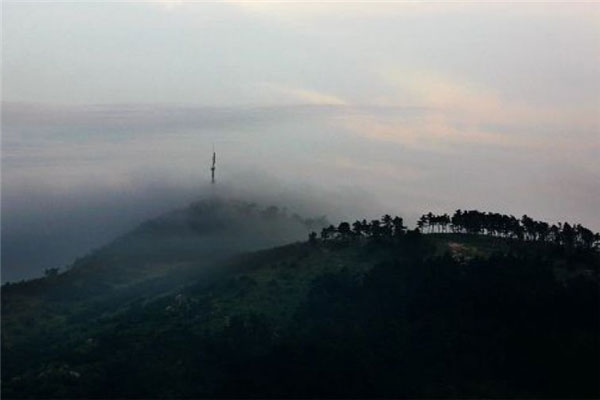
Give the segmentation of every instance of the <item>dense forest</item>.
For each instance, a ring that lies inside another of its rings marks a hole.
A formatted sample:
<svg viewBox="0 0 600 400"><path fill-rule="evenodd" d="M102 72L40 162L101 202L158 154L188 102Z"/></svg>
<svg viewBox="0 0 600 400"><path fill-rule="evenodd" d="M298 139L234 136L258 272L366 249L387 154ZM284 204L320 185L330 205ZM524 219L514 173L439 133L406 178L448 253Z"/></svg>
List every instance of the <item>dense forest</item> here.
<svg viewBox="0 0 600 400"><path fill-rule="evenodd" d="M58 274L46 277L34 287L27 282L2 288L2 389L4 398L266 398L298 397L423 398L439 397L534 398L599 398L600 323L598 234L590 241L586 228L565 223L546 229L526 216L520 220L498 214L457 211L453 217L424 214L416 229L407 229L400 217L383 216L382 220L345 222L311 233L307 241L244 254L208 268L201 263L205 254L192 252L183 269L165 269L165 275L124 285L124 281L96 296L56 296L98 276L85 274L89 266L79 263L69 287ZM93 257L93 266L108 271L121 261L107 249ZM176 233L171 222L160 225L160 240L174 240ZM160 253L165 266L183 262L174 254ZM195 224L202 222L201 212L176 214L194 217ZM131 240L112 244L124 252ZM148 253L144 262L151 262L155 253ZM127 255L127 261L134 266L134 254ZM210 207L201 211L214 217ZM172 279L185 272L185 279Z"/></svg>

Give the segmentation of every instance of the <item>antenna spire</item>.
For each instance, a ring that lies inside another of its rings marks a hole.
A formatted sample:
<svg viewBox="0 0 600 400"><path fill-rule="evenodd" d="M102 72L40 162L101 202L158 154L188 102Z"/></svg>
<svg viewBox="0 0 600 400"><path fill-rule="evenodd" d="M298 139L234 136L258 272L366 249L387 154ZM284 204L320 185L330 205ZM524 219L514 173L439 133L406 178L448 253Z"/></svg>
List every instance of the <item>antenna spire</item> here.
<svg viewBox="0 0 600 400"><path fill-rule="evenodd" d="M214 149L214 145L213 143L213 148L212 165L210 169L211 171L211 183L214 184L215 182L215 178L216 160L216 153Z"/></svg>

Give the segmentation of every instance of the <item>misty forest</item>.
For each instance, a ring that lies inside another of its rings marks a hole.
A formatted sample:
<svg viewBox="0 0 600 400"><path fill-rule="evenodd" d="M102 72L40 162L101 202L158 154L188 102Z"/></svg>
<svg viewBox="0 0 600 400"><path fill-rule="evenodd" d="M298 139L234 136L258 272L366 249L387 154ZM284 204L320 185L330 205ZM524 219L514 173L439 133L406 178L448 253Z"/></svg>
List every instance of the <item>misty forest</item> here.
<svg viewBox="0 0 600 400"><path fill-rule="evenodd" d="M16 399L600 399L600 1L327 1L131 0L123 1L1 0L1 67L0 398Z"/></svg>
<svg viewBox="0 0 600 400"><path fill-rule="evenodd" d="M411 230L398 216L331 225L325 217L305 218L274 206L262 208L253 203L212 198L150 220L122 237L80 259L64 270L48 269L44 278L5 284L2 288L2 391L7 398L54 398L343 397L597 397L599 368L598 277L600 270L599 235L578 224L550 225L525 216L520 219L500 214L458 210L451 216L426 213ZM292 240L303 233L305 241Z"/></svg>

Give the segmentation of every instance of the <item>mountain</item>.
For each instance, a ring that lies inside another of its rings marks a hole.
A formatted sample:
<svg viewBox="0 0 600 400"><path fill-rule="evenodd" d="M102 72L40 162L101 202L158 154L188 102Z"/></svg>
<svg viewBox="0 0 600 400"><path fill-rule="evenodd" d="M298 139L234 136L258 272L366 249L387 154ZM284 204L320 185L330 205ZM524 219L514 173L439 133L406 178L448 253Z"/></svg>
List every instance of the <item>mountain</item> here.
<svg viewBox="0 0 600 400"><path fill-rule="evenodd" d="M97 295L103 296L129 289L137 285L157 282L164 278L181 278L189 273L193 274L239 253L276 246L304 239L311 230L320 229L328 223L325 218L303 218L296 214L288 215L287 211L274 206L262 208L254 203L216 197L192 203L189 207L170 212L148 221L103 247L82 258L78 259L61 274L52 269L46 271L50 279L38 279L19 285L21 291L32 291L37 295L52 296L88 299ZM15 285L8 285L12 290Z"/></svg>
<svg viewBox="0 0 600 400"><path fill-rule="evenodd" d="M75 262L69 270L37 280L2 286L2 387L4 397L69 398L270 397L599 397L599 289L600 255L596 249L535 240L522 240L507 234L495 236L459 232L422 234L417 230L406 230L400 219L385 218L370 225L369 234L353 234L348 224L323 229L321 237L297 242L301 231L320 230L327 221L290 216L278 209L221 200L199 203L152 220L103 248ZM287 239L296 243L279 245ZM241 251L278 246L258 251Z"/></svg>

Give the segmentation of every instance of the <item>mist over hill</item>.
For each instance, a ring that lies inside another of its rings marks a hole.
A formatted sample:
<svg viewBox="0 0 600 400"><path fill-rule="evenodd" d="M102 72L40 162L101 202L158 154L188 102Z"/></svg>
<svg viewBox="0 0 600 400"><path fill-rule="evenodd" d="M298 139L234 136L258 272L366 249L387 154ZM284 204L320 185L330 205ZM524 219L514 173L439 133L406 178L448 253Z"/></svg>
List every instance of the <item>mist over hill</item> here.
<svg viewBox="0 0 600 400"><path fill-rule="evenodd" d="M266 206L216 196L148 220L99 249L79 259L64 271L49 270L46 277L2 286L2 391L7 398L206 398L359 397L363 398L432 397L540 398L545 397L589 398L600 395L597 382L600 326L600 256L597 245L600 236L579 225L550 225L524 216L520 219L500 214L458 210L453 216L424 214L417 229L406 228L402 218L385 215L380 219L331 224L323 217L307 218L274 206Z"/></svg>
<svg viewBox="0 0 600 400"><path fill-rule="evenodd" d="M459 1L204 1L186 0L82 1L2 1L0 124L1 399L381 398L600 399L600 113L600 1Z"/></svg>
<svg viewBox="0 0 600 400"><path fill-rule="evenodd" d="M309 231L322 229L328 223L324 216L313 218L305 218L274 206L261 207L254 203L216 197L193 203L188 207L170 212L145 222L132 231L118 238L106 246L81 259L76 260L67 273L74 271L88 272L90 266L97 265L112 279L118 278L126 270L134 274L141 274L146 268L155 269L159 266L186 265L193 264L196 269L199 265L210 265L246 251L268 248L305 239ZM109 268L117 266L121 270L114 271Z"/></svg>
<svg viewBox="0 0 600 400"><path fill-rule="evenodd" d="M383 211L398 213L414 223L424 205L435 212L465 207L490 209L515 214L527 209L534 217L551 221L568 219L600 230L600 223L594 199L599 197L595 147L597 130L587 126L576 144L569 141L572 122L563 127L537 126L513 127L513 140L506 137L508 127L492 125L497 131L480 136L480 132L439 133L435 108L424 106L333 105L315 104L204 107L191 105L141 104L67 105L2 102L2 281L12 281L40 276L45 268L68 266L73 259L128 231L133 226L162 212L181 207L209 193L209 165L212 142L218 152L217 181L221 195L269 205L285 206L303 215L327 215L333 220L354 217L376 217ZM465 123L449 123L454 131Z"/></svg>
<svg viewBox="0 0 600 400"><path fill-rule="evenodd" d="M324 216L306 218L273 205L264 207L254 203L222 197L215 193L204 200L197 201L184 208L178 209L141 223L134 229L83 257L78 258L64 269L48 268L46 272L61 272L55 279L54 289L65 284L64 292L76 282L85 287L77 292L91 291L98 292L167 274L172 268L195 269L214 264L246 251L268 248L305 239L310 231L321 229L329 223Z"/></svg>
<svg viewBox="0 0 600 400"><path fill-rule="evenodd" d="M127 190L99 184L80 188L74 192L68 190L60 191L47 186L36 185L15 191L2 191L2 282L11 282L42 276L45 268L63 268L71 264L76 258L102 246L118 236L125 234L135 226L166 211L181 209L189 204L211 198L258 204L256 208L274 206L290 215L296 214L312 218L325 215L337 219L360 213L365 209L361 204L377 204L358 191L337 189L328 191L298 184L288 185L271 178L249 173L235 179L236 184L218 183L215 188L205 184L194 186L185 183L165 181L145 183L143 178L131 184ZM304 234L293 239L304 238Z"/></svg>

